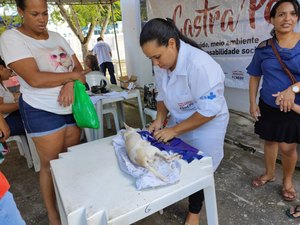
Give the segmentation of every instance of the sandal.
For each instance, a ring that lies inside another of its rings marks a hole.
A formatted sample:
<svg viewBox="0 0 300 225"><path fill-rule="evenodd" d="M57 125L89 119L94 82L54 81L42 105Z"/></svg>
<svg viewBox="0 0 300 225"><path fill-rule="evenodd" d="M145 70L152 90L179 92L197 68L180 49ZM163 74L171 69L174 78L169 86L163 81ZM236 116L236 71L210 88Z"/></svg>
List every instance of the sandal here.
<svg viewBox="0 0 300 225"><path fill-rule="evenodd" d="M275 181L275 177L274 177L270 179L266 179L268 180L263 179L264 174L263 176L262 174L261 176L255 177L252 181L252 187L256 187L254 188L260 187L268 183L269 182L273 182Z"/></svg>
<svg viewBox="0 0 300 225"><path fill-rule="evenodd" d="M293 186L292 187L288 189L282 188L281 193L282 196L285 201L293 201L295 200L297 195L295 190Z"/></svg>
<svg viewBox="0 0 300 225"><path fill-rule="evenodd" d="M291 208L286 210L286 215L290 218L295 219L300 218L300 214L297 216L294 215L300 213L300 205L295 206L297 207L291 207Z"/></svg>

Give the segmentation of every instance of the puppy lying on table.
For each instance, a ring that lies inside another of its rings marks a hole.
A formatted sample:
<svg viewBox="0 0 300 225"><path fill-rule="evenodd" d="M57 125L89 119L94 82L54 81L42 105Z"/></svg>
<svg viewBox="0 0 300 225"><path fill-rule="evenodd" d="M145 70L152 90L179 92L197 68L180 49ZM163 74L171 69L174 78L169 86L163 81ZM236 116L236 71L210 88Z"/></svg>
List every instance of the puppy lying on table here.
<svg viewBox="0 0 300 225"><path fill-rule="evenodd" d="M159 157L166 161L170 162L170 161L181 158L179 157L181 156L177 154L169 156L164 155L159 149L153 146L149 142L145 140L138 134L136 129L130 127L124 123L126 129L123 135L124 136L126 148L128 156L132 163L145 168L152 172L154 175L160 179L165 182L167 181L167 178L160 174L155 168L150 165L151 164Z"/></svg>

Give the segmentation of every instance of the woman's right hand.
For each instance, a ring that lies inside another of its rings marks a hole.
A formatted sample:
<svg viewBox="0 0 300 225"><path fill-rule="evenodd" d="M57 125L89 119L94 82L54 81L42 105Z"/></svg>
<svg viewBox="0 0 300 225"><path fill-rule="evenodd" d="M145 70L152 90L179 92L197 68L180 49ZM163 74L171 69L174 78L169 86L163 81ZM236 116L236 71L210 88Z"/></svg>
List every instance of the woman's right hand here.
<svg viewBox="0 0 300 225"><path fill-rule="evenodd" d="M61 106L66 107L70 105L74 102L74 90L73 85L74 87L74 82L68 82L68 83L64 85L61 89L60 93L58 97L58 101Z"/></svg>
<svg viewBox="0 0 300 225"><path fill-rule="evenodd" d="M148 128L148 131L151 133L153 133L158 130L162 129L163 125L163 123L158 120L154 120L150 125Z"/></svg>
<svg viewBox="0 0 300 225"><path fill-rule="evenodd" d="M0 141L5 141L10 135L10 129L8 125L2 115L0 113L0 131L3 135L4 136L0 137Z"/></svg>
<svg viewBox="0 0 300 225"><path fill-rule="evenodd" d="M16 102L18 102L19 101L20 93L13 93L15 103Z"/></svg>
<svg viewBox="0 0 300 225"><path fill-rule="evenodd" d="M84 85L86 82L86 78L84 72L85 71L80 71L82 72L75 72L76 74L76 78L73 80L78 80L82 82Z"/></svg>
<svg viewBox="0 0 300 225"><path fill-rule="evenodd" d="M260 120L257 118L261 116L259 107L256 103L252 103L251 105L250 103L250 114L252 118L256 121Z"/></svg>

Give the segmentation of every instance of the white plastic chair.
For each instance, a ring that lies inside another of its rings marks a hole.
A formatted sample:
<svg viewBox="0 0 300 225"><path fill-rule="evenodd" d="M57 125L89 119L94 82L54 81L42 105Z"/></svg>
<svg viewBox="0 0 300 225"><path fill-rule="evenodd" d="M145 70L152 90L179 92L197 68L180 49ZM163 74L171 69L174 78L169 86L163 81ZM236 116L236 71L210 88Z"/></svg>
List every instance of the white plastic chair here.
<svg viewBox="0 0 300 225"><path fill-rule="evenodd" d="M40 160L34 143L30 135L26 132L26 136L27 138L30 151L31 155L34 168L35 172L39 172L40 170Z"/></svg>
<svg viewBox="0 0 300 225"><path fill-rule="evenodd" d="M10 136L5 142L16 141L19 151L20 155L24 156L25 157L27 162L28 168L30 168L34 167L34 169L37 173L40 169L40 160L36 149L32 139L26 132L26 135L22 135Z"/></svg>
<svg viewBox="0 0 300 225"><path fill-rule="evenodd" d="M18 135L14 136L10 136L6 141L7 143L13 141L15 141L17 145L20 155L25 157L28 167L28 168L32 168L33 164L33 162L32 157L30 152L30 148L27 142L27 139L25 135Z"/></svg>
<svg viewBox="0 0 300 225"><path fill-rule="evenodd" d="M120 130L119 121L118 119L117 108L115 104L105 104L103 107L103 114L105 117L108 129L111 129L111 125L110 118L108 114L111 113L113 114L114 121L117 133ZM86 74L86 81L91 89L92 86L99 85L100 85L101 80L102 80L106 81L107 85L106 87L109 91L110 87L110 83L106 77L99 71L93 71ZM90 141L94 139L91 134L92 129L86 129L88 128L84 129L87 140L88 141ZM102 124L99 125L102 126Z"/></svg>
<svg viewBox="0 0 300 225"><path fill-rule="evenodd" d="M107 84L106 88L109 89L110 89L110 83L106 77L104 76L102 72L98 71L92 71L86 74L86 81L91 89L92 86L100 85L100 81L103 80L105 80Z"/></svg>
<svg viewBox="0 0 300 225"><path fill-rule="evenodd" d="M146 122L146 115L150 116L152 120L152 121L156 119L157 111L146 107L145 109L144 107L144 117L145 115L144 119Z"/></svg>

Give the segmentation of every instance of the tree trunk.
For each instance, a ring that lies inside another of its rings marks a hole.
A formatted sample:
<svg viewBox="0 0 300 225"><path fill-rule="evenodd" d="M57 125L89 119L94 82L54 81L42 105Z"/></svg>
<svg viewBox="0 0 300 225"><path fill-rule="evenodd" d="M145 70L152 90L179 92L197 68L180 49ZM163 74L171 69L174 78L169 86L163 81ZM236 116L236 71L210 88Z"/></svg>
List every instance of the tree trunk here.
<svg viewBox="0 0 300 225"><path fill-rule="evenodd" d="M111 14L111 7L110 5L106 7L108 7L108 13L107 13L105 18L102 24L102 28L101 31L100 36L103 38L107 28L107 26L110 20Z"/></svg>
<svg viewBox="0 0 300 225"><path fill-rule="evenodd" d="M86 57L86 56L90 54L89 51L88 46L88 42L86 43L81 43L81 47L83 56L83 62L84 60Z"/></svg>

